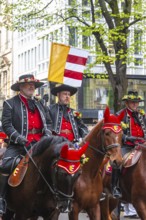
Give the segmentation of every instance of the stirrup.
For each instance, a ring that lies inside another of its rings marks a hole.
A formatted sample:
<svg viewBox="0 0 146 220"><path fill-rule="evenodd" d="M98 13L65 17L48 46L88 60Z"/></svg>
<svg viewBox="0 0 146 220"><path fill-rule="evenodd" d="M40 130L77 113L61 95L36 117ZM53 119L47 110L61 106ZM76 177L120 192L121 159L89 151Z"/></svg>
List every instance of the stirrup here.
<svg viewBox="0 0 146 220"><path fill-rule="evenodd" d="M106 194L107 193L102 192L100 197L100 201L101 201L105 200Z"/></svg>
<svg viewBox="0 0 146 220"><path fill-rule="evenodd" d="M114 187L113 191L112 192L113 197L117 199L119 199L123 196L122 195L121 191L119 187Z"/></svg>

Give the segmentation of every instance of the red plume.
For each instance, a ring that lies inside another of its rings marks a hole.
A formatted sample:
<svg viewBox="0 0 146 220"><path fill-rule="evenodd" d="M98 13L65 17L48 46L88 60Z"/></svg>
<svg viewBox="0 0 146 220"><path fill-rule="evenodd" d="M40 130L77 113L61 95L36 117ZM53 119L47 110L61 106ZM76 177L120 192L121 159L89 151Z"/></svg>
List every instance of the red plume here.
<svg viewBox="0 0 146 220"><path fill-rule="evenodd" d="M122 110L118 116L117 116L120 122L121 122L124 117L125 113L124 109L123 112Z"/></svg>
<svg viewBox="0 0 146 220"><path fill-rule="evenodd" d="M106 106L104 113L104 121L107 122L110 116L110 110L108 106Z"/></svg>
<svg viewBox="0 0 146 220"><path fill-rule="evenodd" d="M63 146L61 150L60 155L62 158L67 158L68 154L68 145L67 144Z"/></svg>
<svg viewBox="0 0 146 220"><path fill-rule="evenodd" d="M80 159L82 155L86 150L88 146L88 142L86 142L83 146L78 149L70 148L69 147L67 144L62 147L60 154L61 158L67 159L70 160L80 160Z"/></svg>
<svg viewBox="0 0 146 220"><path fill-rule="evenodd" d="M80 158L84 152L85 153L86 150L89 144L87 141L83 146L78 149L78 155L80 155Z"/></svg>
<svg viewBox="0 0 146 220"><path fill-rule="evenodd" d="M124 111L123 111L118 115L110 114L110 111L108 106L107 106L104 113L104 124L102 128L103 130L109 128L107 129L111 129L113 132L118 133L122 130L121 126L121 122L124 116Z"/></svg>

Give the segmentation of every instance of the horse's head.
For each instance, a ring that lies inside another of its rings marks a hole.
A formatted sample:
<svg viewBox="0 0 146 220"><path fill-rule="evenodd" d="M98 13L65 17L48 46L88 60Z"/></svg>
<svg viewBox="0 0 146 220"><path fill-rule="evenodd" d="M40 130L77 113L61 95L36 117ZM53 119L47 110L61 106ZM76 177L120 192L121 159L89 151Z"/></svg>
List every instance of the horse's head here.
<svg viewBox="0 0 146 220"><path fill-rule="evenodd" d="M66 144L62 147L60 154L60 156L55 166L54 167L54 178L56 191L63 197L68 198L72 197L73 187L76 180L80 174L81 172L80 168L81 164L81 157L82 155L86 150L88 146L88 143L86 143L81 147L79 149L75 149L74 147L75 146L70 143L70 145Z"/></svg>
<svg viewBox="0 0 146 220"><path fill-rule="evenodd" d="M111 161L116 160L116 162L121 163L122 159L121 151L122 133L123 135L121 124L121 120L122 120L124 116L124 112L123 111L118 115L116 115L110 114L110 110L109 110L108 106L107 106L104 112L104 119L102 128L103 132L104 146L106 150L111 156Z"/></svg>

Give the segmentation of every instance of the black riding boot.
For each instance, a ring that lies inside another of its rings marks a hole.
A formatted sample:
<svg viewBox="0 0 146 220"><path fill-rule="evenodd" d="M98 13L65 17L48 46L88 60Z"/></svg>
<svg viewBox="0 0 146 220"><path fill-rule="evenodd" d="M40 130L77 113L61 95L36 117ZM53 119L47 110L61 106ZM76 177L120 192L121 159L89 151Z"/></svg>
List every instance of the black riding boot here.
<svg viewBox="0 0 146 220"><path fill-rule="evenodd" d="M3 215L6 211L6 200L5 200L7 189L8 183L7 185L8 180L8 176L4 176L0 174L0 216L4 216Z"/></svg>
<svg viewBox="0 0 146 220"><path fill-rule="evenodd" d="M112 168L112 182L111 180L112 188L112 193L113 197L118 199L122 197L122 194L120 189L118 185L120 173L120 168Z"/></svg>

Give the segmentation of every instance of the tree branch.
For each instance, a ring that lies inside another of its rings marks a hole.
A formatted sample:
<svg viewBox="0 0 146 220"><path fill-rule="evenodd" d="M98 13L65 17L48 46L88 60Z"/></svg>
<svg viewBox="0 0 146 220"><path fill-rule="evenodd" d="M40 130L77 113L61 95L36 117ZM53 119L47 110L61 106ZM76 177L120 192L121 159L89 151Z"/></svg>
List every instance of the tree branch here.
<svg viewBox="0 0 146 220"><path fill-rule="evenodd" d="M29 17L34 16L40 13L46 9L53 1L53 0L50 1L50 2L46 4L43 8L38 11L34 13L31 13L27 16Z"/></svg>
<svg viewBox="0 0 146 220"><path fill-rule="evenodd" d="M137 22L141 21L146 18L146 16L144 16L142 17L134 20L130 23L129 24L129 25L122 30L125 30L129 28L129 27L137 23Z"/></svg>
<svg viewBox="0 0 146 220"><path fill-rule="evenodd" d="M103 0L99 0L100 7L103 15L106 21L109 28L110 29L114 29L114 24L108 10L107 9L106 4L105 6L105 1Z"/></svg>
<svg viewBox="0 0 146 220"><path fill-rule="evenodd" d="M110 0L108 3L112 11L113 16L114 14L113 18L116 25L117 26L119 26L121 21L119 14L120 14L119 11L118 4L119 4L117 0Z"/></svg>
<svg viewBox="0 0 146 220"><path fill-rule="evenodd" d="M71 19L69 18L74 18L78 20L80 22L86 26L90 27L90 26L86 21L81 19L77 16L73 15L65 18L61 15L59 14L56 15L58 16L63 19L61 20L64 21Z"/></svg>
<svg viewBox="0 0 146 220"><path fill-rule="evenodd" d="M95 22L95 13L93 0L90 0L91 6L91 10L92 20L92 24L96 23Z"/></svg>
<svg viewBox="0 0 146 220"><path fill-rule="evenodd" d="M131 12L132 0L125 0L125 4L123 10L124 14L129 15L127 18L127 15L124 19L123 17L123 24L126 25L129 23L130 16Z"/></svg>

